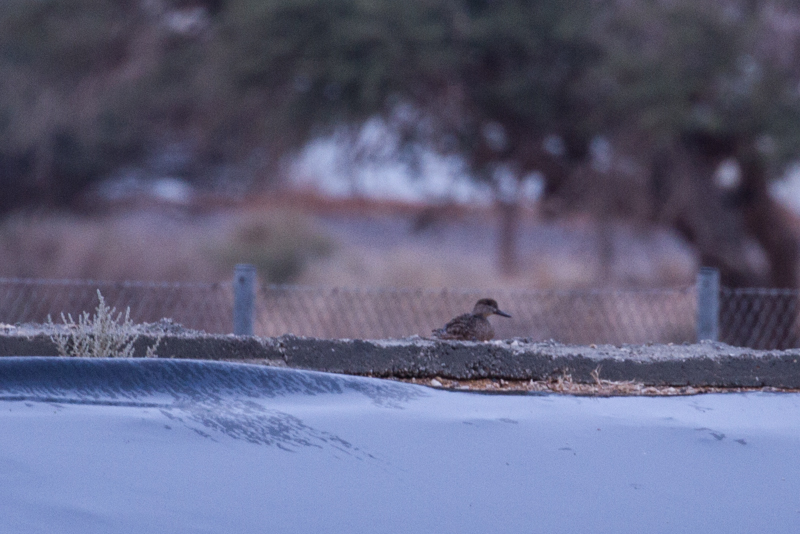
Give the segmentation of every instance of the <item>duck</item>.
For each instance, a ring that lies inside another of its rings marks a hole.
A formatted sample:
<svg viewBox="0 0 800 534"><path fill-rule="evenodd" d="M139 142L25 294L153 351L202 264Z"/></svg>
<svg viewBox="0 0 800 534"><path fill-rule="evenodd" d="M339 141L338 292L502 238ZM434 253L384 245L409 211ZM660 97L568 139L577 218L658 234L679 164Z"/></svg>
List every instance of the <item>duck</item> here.
<svg viewBox="0 0 800 534"><path fill-rule="evenodd" d="M488 318L491 314L509 318L511 315L499 309L497 301L490 298L481 298L475 305L471 313L466 313L458 316L449 321L443 328L433 330L433 336L439 339L452 340L483 341L494 339L494 330Z"/></svg>

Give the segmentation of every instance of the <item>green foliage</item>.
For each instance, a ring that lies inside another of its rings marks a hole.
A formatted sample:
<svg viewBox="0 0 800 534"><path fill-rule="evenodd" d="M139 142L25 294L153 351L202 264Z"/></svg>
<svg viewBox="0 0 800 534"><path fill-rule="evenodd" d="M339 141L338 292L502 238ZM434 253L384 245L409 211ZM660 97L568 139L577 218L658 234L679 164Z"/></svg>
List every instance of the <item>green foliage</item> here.
<svg viewBox="0 0 800 534"><path fill-rule="evenodd" d="M13 64L30 69L50 83L62 84L73 83L90 74L100 74L124 60L128 42L135 27L137 10L133 1L85 0L6 0L0 8L0 57Z"/></svg>
<svg viewBox="0 0 800 534"><path fill-rule="evenodd" d="M375 115L391 111L393 104L411 94L422 96L427 88L420 77L419 67L440 68L442 63L431 62L443 53L439 51L446 36L444 3L417 1L400 3L351 0L296 0L280 1L238 0L230 2L222 20L219 43L234 91L263 103L262 112L255 117L263 129L258 135L283 150L297 149L311 137L346 124L357 124Z"/></svg>
<svg viewBox="0 0 800 534"><path fill-rule="evenodd" d="M517 120L542 128L551 128L556 124L560 114L568 110L564 104L573 94L575 81L600 58L600 51L596 43L592 43L588 30L592 13L585 2L488 2L481 2L480 10L475 8L466 11L462 42L458 43L463 49L459 54L459 76L478 107L493 118Z"/></svg>
<svg viewBox="0 0 800 534"><path fill-rule="evenodd" d="M636 9L618 12L605 35L610 60L602 67L607 80L611 80L606 116L608 124L640 129L662 139L673 139L687 133L739 140L740 144L753 143L768 136L778 159L797 155L796 142L800 133L800 100L796 85L797 74L794 65L781 61L763 45L774 38L771 29L757 12L749 12L746 4L731 3L724 9L716 2L698 1L694 2L639 2Z"/></svg>
<svg viewBox="0 0 800 534"><path fill-rule="evenodd" d="M169 139L189 140L200 168L216 162L241 163L256 152L267 154L270 167L258 176L267 181L282 160L317 135L352 130L378 115L397 132L399 152L416 144L464 156L472 172L479 177L499 163L511 164L520 172L544 168L543 139L555 134L564 138L568 151L583 155L591 137L622 131L638 131L658 142L679 138L689 132L754 141L768 138L778 161L796 157L800 128L796 64L791 53L772 45L774 21L747 2L637 0L632 2L598 1L440 0L227 0L221 10L208 15L208 26L194 34L170 30L162 14L135 0L6 0L0 9L0 162L15 175L0 187L27 187L28 194L50 194L55 202L66 202L86 186L123 165L140 162L149 149ZM772 6L793 16L798 11L791 2Z"/></svg>
<svg viewBox="0 0 800 534"><path fill-rule="evenodd" d="M589 69L602 58L602 51L588 31L595 10L586 2L521 2L510 0L455 2L417 0L402 2L343 0L295 0L271 2L241 0L232 3L224 21L229 45L231 75L240 89L267 94L272 111L298 134L295 143L300 144L327 127L358 123L381 113L388 118L390 125L403 129L401 137L464 153L483 143L482 130L487 122L501 125L509 138L508 146L490 159L505 159L525 140L568 129L587 129L585 92L579 87ZM397 104L409 104L425 118L412 126L396 123Z"/></svg>
<svg viewBox="0 0 800 534"><path fill-rule="evenodd" d="M710 127L716 118L708 116L705 104L713 96L714 82L721 74L730 72L736 59L738 34L736 25L724 19L720 12L709 12L697 4L682 3L666 8L654 2L645 13L638 13L635 19L621 21L627 25L627 48L618 50L621 63L613 65L620 83L620 100L626 101L631 111L643 109L648 111L642 118L644 126L680 129L696 121ZM641 22L642 17L653 18L663 24L656 27ZM642 42L647 47L642 50Z"/></svg>
<svg viewBox="0 0 800 534"><path fill-rule="evenodd" d="M0 5L0 159L25 163L3 169L8 182L3 184L0 194L21 203L28 197L58 204L68 203L90 184L140 152L141 140L131 140L128 135L116 135L103 125L103 118L110 115L106 102L107 96L114 93L117 82L108 76L128 60L129 45L140 22L134 2L103 0L43 0L34 2L11 0Z"/></svg>

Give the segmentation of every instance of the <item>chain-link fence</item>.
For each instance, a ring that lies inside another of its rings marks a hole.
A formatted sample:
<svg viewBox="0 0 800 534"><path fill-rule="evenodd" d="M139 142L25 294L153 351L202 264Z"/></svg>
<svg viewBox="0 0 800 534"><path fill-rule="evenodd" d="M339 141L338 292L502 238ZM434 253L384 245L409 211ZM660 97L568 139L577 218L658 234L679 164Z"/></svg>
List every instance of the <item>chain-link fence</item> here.
<svg viewBox="0 0 800 534"><path fill-rule="evenodd" d="M571 343L628 343L690 341L694 338L694 295L690 289L651 291L588 291L580 292L495 290L491 291L452 290L348 289L331 289L284 287L265 287L259 291L255 330L273 336L288 332L300 335L330 338L397 338L412 335L428 336L433 328L441 327L454 316L470 311L478 299L488 297L496 299L503 310L511 314L512 318L493 317L497 338L521 337L536 340L554 339Z"/></svg>
<svg viewBox="0 0 800 534"><path fill-rule="evenodd" d="M287 334L325 338L378 339L430 335L432 329L443 326L450 318L470 310L478 298L493 297L512 318L492 317L498 338L522 337L535 341L552 339L575 344L672 343L694 342L697 338L698 297L695 286L653 290L587 290L581 291L354 289L284 286L262 286L256 290L253 314L253 332L263 337ZM108 304L121 311L129 307L134 322L155 322L166 316L186 327L213 333L231 333L233 329L234 290L230 282L213 284L112 282L0 278L0 323L42 323L49 316L59 323L61 312L76 315L96 309L98 288ZM799 347L798 291L784 290L720 288L719 293L719 340L735 345L767 349Z"/></svg>
<svg viewBox="0 0 800 534"><path fill-rule="evenodd" d="M76 319L83 312L94 312L98 304L97 290L101 292L108 306L116 308L119 313L129 307L131 320L138 323L154 322L166 317L187 327L214 333L230 333L232 329L233 290L230 283L203 284L181 283L106 282L89 280L53 280L0 278L0 323L45 323L49 315L55 323L61 322L61 314L70 314Z"/></svg>
<svg viewBox="0 0 800 534"><path fill-rule="evenodd" d="M795 290L777 289L747 289L743 288L733 289L722 287L720 291L720 339L731 345L765 349L779 349L800 347L800 323L798 319L800 292Z"/></svg>

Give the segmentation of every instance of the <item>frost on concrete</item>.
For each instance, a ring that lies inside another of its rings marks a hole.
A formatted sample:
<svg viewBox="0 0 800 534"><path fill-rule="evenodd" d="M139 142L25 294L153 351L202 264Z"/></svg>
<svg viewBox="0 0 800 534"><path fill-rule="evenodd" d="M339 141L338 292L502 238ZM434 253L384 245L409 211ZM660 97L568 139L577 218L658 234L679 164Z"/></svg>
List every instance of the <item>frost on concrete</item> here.
<svg viewBox="0 0 800 534"><path fill-rule="evenodd" d="M489 342L444 341L417 337L388 340L339 340L307 338L289 335L273 338L209 334L185 329L164 319L152 325L140 325L133 355L140 358L159 338L158 354L160 358L204 359L261 363L275 366L408 380L437 380L442 384L489 381L514 383L555 384L607 385L613 383L616 391L624 393L626 383L634 383L636 387L627 389L634 394L640 386L656 388L682 388L800 388L800 350L761 351L715 343L668 345L657 344L612 346L608 345L565 345L553 341L535 342L528 339L497 340ZM58 355L57 348L49 338L52 333L47 325L0 325L0 356L22 355L37 356Z"/></svg>

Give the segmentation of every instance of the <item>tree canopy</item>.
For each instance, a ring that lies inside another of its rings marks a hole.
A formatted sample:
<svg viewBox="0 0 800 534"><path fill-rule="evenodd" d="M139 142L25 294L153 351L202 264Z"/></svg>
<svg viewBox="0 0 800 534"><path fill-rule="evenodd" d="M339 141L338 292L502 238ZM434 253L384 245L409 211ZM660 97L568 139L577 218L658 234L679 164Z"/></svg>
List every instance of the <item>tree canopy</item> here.
<svg viewBox="0 0 800 534"><path fill-rule="evenodd" d="M191 147L192 163L179 170L195 181L212 180L219 165L238 165L240 175L259 181L272 180L281 161L314 138L338 130L354 130L378 116L397 134L397 150L417 147L460 156L475 179L489 179L499 166L519 177L536 170L545 177L545 201L562 209L591 209L601 216L635 216L672 225L697 247L704 262L720 266L727 283L797 286L797 244L786 222L775 213L766 188L800 152L800 8L790 1L635 0L551 1L493 0L172 0L145 3L133 0L6 0L0 11L0 212L27 201L71 202L86 186L123 166L141 164L160 145L178 140ZM766 273L740 259L751 242L760 246L771 265ZM735 180L719 181L721 165L733 166Z"/></svg>

